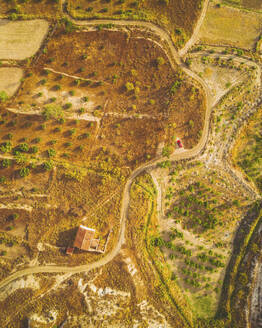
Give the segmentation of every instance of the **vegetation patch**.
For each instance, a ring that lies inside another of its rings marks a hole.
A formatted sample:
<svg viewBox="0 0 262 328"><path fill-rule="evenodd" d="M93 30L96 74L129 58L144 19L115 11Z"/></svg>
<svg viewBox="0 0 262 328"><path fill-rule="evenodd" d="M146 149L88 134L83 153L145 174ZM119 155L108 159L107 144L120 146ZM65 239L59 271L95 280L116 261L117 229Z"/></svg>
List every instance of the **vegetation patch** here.
<svg viewBox="0 0 262 328"><path fill-rule="evenodd" d="M230 176L214 169L206 169L196 164L190 165L187 170L181 171L181 167L169 169L169 185L166 185L164 206L166 210L165 215L160 222L161 235L155 241L155 247L160 247L163 251L172 271L172 277L185 292L189 299L196 317L209 318L215 314L223 282L223 276L232 251L232 242L237 224L246 212L249 203L241 193L236 197L236 190L229 191L227 186L230 182Z"/></svg>

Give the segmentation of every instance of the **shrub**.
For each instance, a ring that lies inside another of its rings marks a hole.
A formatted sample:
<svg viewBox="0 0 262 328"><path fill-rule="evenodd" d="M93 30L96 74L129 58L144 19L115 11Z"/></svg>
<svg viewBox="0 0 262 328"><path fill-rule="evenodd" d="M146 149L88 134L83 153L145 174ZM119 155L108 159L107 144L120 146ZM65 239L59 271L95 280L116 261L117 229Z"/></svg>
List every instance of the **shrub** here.
<svg viewBox="0 0 262 328"><path fill-rule="evenodd" d="M12 133L8 133L6 137L7 137L8 140L12 140L13 138L13 137Z"/></svg>
<svg viewBox="0 0 262 328"><path fill-rule="evenodd" d="M72 103L66 103L64 106L65 109L68 109L72 107Z"/></svg>
<svg viewBox="0 0 262 328"><path fill-rule="evenodd" d="M50 104L45 106L43 111L43 115L46 120L48 120L52 118L57 118L55 119L62 118L63 118L63 114L61 106L53 104Z"/></svg>
<svg viewBox="0 0 262 328"><path fill-rule="evenodd" d="M88 102L89 98L86 96L85 95L82 99L83 102Z"/></svg>
<svg viewBox="0 0 262 328"><path fill-rule="evenodd" d="M3 153L10 152L12 147L12 143L9 141L6 142L2 144L1 143L0 149Z"/></svg>
<svg viewBox="0 0 262 328"><path fill-rule="evenodd" d="M8 96L5 91L0 91L0 103L3 102L5 102L8 98Z"/></svg>
<svg viewBox="0 0 262 328"><path fill-rule="evenodd" d="M51 148L47 150L48 156L50 157L54 157L56 155L56 151L53 149Z"/></svg>
<svg viewBox="0 0 262 328"><path fill-rule="evenodd" d="M42 138L38 137L33 140L35 143L38 143L42 140L40 139Z"/></svg>
<svg viewBox="0 0 262 328"><path fill-rule="evenodd" d="M133 88L135 88L133 83L129 82L128 81L125 85L125 87L127 91L131 91L135 89Z"/></svg>
<svg viewBox="0 0 262 328"><path fill-rule="evenodd" d="M30 152L33 153L37 153L38 151L38 147L36 146L34 146L30 148Z"/></svg>
<svg viewBox="0 0 262 328"><path fill-rule="evenodd" d="M64 124L65 123L65 119L63 118L61 118L58 120L59 124Z"/></svg>
<svg viewBox="0 0 262 328"><path fill-rule="evenodd" d="M24 177L28 176L30 172L29 168L25 167L24 167L20 169L19 173L20 177Z"/></svg>
<svg viewBox="0 0 262 328"><path fill-rule="evenodd" d="M43 169L47 171L51 170L53 167L53 163L50 161L45 161L42 165Z"/></svg>
<svg viewBox="0 0 262 328"><path fill-rule="evenodd" d="M21 153L17 151L15 153L15 158L16 164L20 165L24 164L28 162L28 160L27 156L24 156L26 155Z"/></svg>
<svg viewBox="0 0 262 328"><path fill-rule="evenodd" d="M28 152L29 150L29 145L26 143L22 143L18 145L15 149L15 151L24 152Z"/></svg>
<svg viewBox="0 0 262 328"><path fill-rule="evenodd" d="M57 84L54 86L55 91L56 90L61 90L61 85Z"/></svg>
<svg viewBox="0 0 262 328"><path fill-rule="evenodd" d="M11 160L9 159L3 159L1 164L3 168L7 168L11 166Z"/></svg>
<svg viewBox="0 0 262 328"><path fill-rule="evenodd" d="M18 19L18 17L17 13L13 13L15 12L12 13L8 16L9 20L14 21Z"/></svg>
<svg viewBox="0 0 262 328"><path fill-rule="evenodd" d="M164 64L165 62L164 58L162 57L158 57L156 60L157 66L160 66Z"/></svg>
<svg viewBox="0 0 262 328"><path fill-rule="evenodd" d="M74 128L69 130L69 134L72 135L76 133L76 129Z"/></svg>
<svg viewBox="0 0 262 328"><path fill-rule="evenodd" d="M5 176L1 176L0 179L0 183L2 184L6 182L6 177Z"/></svg>
<svg viewBox="0 0 262 328"><path fill-rule="evenodd" d="M170 157L170 156L172 152L172 148L169 146L165 146L164 148L163 146L162 154L163 156Z"/></svg>

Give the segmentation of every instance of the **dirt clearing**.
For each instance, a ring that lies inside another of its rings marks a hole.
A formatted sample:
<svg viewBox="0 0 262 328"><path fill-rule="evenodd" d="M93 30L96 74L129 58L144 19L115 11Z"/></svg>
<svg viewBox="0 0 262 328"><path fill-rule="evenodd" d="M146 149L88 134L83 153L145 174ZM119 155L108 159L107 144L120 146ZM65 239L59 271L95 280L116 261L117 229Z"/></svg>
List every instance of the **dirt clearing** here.
<svg viewBox="0 0 262 328"><path fill-rule="evenodd" d="M252 49L254 46L261 32L262 24L262 18L259 14L248 12L243 12L237 9L226 7L217 8L214 4L210 4L203 24L200 30L200 36L201 42L214 44L235 46L246 49Z"/></svg>
<svg viewBox="0 0 262 328"><path fill-rule="evenodd" d="M12 68L7 67L3 68L0 68L0 91L5 91L9 97L13 95L19 87L21 78L23 77L23 70L19 68Z"/></svg>
<svg viewBox="0 0 262 328"><path fill-rule="evenodd" d="M48 22L44 20L40 20L22 21L12 22L8 20L0 20L0 59L7 59L22 60L31 56L35 54L48 30Z"/></svg>

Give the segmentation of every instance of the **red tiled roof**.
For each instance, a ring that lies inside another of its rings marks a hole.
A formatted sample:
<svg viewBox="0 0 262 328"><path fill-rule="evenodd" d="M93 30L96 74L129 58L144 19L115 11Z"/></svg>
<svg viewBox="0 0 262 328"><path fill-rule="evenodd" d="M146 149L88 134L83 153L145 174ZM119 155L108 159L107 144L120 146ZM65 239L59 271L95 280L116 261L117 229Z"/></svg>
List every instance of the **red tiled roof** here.
<svg viewBox="0 0 262 328"><path fill-rule="evenodd" d="M83 250L89 250L92 239L93 239L95 234L95 230L84 226L80 225L78 229L74 244L74 247L76 247Z"/></svg>

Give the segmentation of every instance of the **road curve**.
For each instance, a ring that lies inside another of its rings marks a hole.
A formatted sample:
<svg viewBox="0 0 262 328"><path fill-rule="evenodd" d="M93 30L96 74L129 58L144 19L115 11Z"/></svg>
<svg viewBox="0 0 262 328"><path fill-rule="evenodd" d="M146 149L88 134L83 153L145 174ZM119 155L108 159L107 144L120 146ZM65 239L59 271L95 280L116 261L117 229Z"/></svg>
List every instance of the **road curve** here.
<svg viewBox="0 0 262 328"><path fill-rule="evenodd" d="M177 160L186 159L197 156L203 149L206 143L208 136L210 117L211 112L215 104L212 104L212 97L209 88L203 80L198 75L191 71L185 66L173 44L169 33L157 26L149 22L137 21L128 21L122 20L118 21L106 19L104 20L80 21L73 19L69 16L68 16L76 25L83 26L95 26L101 24L113 24L116 26L122 26L141 27L149 29L161 38L168 45L169 51L172 57L163 49L167 54L173 68L175 68L175 62L188 75L200 83L204 91L206 99L206 107L207 107L202 134L199 142L193 149L182 151L176 151L170 156L170 160ZM157 164L166 158L159 156L154 159L146 163L135 169L127 180L124 188L120 216L120 228L117 243L114 249L103 258L93 263L71 267L65 266L51 265L31 267L15 272L0 282L0 288L3 288L11 282L26 275L37 273L64 273L68 272L75 273L87 272L93 269L103 266L112 260L119 252L124 242L125 236L126 219L128 214L128 208L130 197L130 192L131 184L138 175L148 169L154 168Z"/></svg>
<svg viewBox="0 0 262 328"><path fill-rule="evenodd" d="M193 33L191 37L185 45L180 51L179 49L179 55L182 57L186 54L189 49L197 40L199 31L205 17L208 8L209 0L205 0L203 4L203 6L201 14L193 31Z"/></svg>

